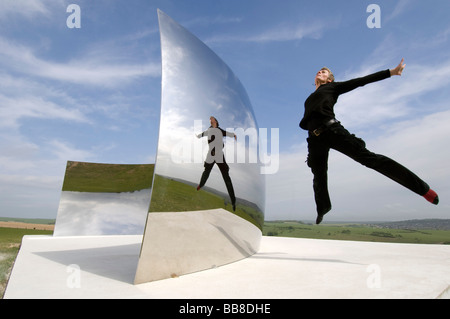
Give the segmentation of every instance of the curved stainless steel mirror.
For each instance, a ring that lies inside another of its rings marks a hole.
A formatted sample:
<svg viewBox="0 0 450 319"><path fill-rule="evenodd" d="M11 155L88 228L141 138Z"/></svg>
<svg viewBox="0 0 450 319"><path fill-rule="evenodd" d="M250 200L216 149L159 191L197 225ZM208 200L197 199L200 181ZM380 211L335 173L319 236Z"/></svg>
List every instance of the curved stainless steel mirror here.
<svg viewBox="0 0 450 319"><path fill-rule="evenodd" d="M154 165L150 164L108 164L68 161L53 235L58 236L86 236L109 235L143 235L145 224L147 216Z"/></svg>
<svg viewBox="0 0 450 319"><path fill-rule="evenodd" d="M258 159L258 128L250 101L244 87L228 66L210 49L201 41L161 11L158 11L161 39L162 65L162 89L159 139L150 207L135 282L139 283L172 277L221 265L250 256L258 250L264 218L265 182Z"/></svg>

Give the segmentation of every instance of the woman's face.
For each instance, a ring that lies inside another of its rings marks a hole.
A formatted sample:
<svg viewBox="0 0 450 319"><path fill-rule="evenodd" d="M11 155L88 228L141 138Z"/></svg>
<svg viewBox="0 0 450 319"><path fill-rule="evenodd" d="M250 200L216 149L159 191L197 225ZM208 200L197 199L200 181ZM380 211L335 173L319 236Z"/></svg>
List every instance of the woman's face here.
<svg viewBox="0 0 450 319"><path fill-rule="evenodd" d="M210 122L212 127L217 128L217 122L215 118L214 117L210 117Z"/></svg>
<svg viewBox="0 0 450 319"><path fill-rule="evenodd" d="M314 80L314 83L317 85L315 86L320 85L330 82L332 82L330 78L330 72L327 70L323 69L318 71Z"/></svg>
<svg viewBox="0 0 450 319"><path fill-rule="evenodd" d="M329 71L324 69L317 71L317 73L315 79L315 83L318 84L324 84L331 81L329 78Z"/></svg>

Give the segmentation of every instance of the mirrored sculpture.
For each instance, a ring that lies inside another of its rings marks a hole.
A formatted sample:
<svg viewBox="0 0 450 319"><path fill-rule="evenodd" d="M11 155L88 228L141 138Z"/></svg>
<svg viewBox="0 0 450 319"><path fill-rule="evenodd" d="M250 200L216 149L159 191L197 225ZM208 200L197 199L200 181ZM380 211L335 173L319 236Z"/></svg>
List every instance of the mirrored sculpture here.
<svg viewBox="0 0 450 319"><path fill-rule="evenodd" d="M158 9L161 40L162 64L162 91L159 139L150 206L135 280L135 284L177 276L226 264L249 256L258 251L264 218L265 184L258 160L258 128L250 101L244 87L228 66L210 49L201 41Z"/></svg>
<svg viewBox="0 0 450 319"><path fill-rule="evenodd" d="M105 164L68 161L66 169L53 236L124 235L143 235L149 205L154 165L150 164Z"/></svg>

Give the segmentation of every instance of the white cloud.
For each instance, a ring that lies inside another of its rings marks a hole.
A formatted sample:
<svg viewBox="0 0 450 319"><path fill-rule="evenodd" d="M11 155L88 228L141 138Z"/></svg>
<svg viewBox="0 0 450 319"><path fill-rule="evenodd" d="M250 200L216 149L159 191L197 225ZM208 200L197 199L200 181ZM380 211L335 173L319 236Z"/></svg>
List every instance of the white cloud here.
<svg viewBox="0 0 450 319"><path fill-rule="evenodd" d="M19 120L23 118L59 119L81 122L90 122L79 110L71 110L60 106L51 101L45 99L45 98L36 96L10 97L4 96L0 93L0 124L2 129L9 128L17 128L19 124Z"/></svg>
<svg viewBox="0 0 450 319"><path fill-rule="evenodd" d="M264 32L255 36L249 37L245 40L253 42L260 42L287 41L300 40L304 38L311 38L315 39L320 38L324 30L329 27L325 22L320 22L306 24L302 24L292 27L293 26L278 27Z"/></svg>
<svg viewBox="0 0 450 319"><path fill-rule="evenodd" d="M217 16L213 17L207 16L209 17L197 17L185 23L182 23L182 25L188 28L190 28L194 26L211 27L212 25L223 24L233 24L240 23L244 20L243 19L242 17L231 17Z"/></svg>
<svg viewBox="0 0 450 319"><path fill-rule="evenodd" d="M92 151L75 147L65 141L55 139L40 145L29 142L26 137L12 134L6 137L0 135L0 146L2 150L0 157L0 188L1 216L26 217L55 218L65 171L66 163L68 159L81 161L95 159L96 154Z"/></svg>
<svg viewBox="0 0 450 319"><path fill-rule="evenodd" d="M30 18L36 15L42 15L47 16L51 13L45 1L41 0L35 0L31 1L27 0L2 0L0 3L0 16L4 18L13 15L18 15L23 16L27 18ZM53 6L58 1L52 1Z"/></svg>
<svg viewBox="0 0 450 319"><path fill-rule="evenodd" d="M63 162L68 160L81 161L87 161L96 157L96 155L91 151L80 149L75 147L70 143L55 139L49 142L48 145L54 155L55 154L56 158Z"/></svg>
<svg viewBox="0 0 450 319"><path fill-rule="evenodd" d="M339 97L339 101L335 107L335 111L337 118L350 125L355 129L363 129L368 126L373 127L379 126L390 120L401 120L407 118L415 117L419 114L438 111L441 106L433 101L423 105L424 101L420 99L433 92L447 88L450 83L450 60L439 62L439 65L422 65L411 63L407 65L401 77L396 76L377 83L373 83L345 94ZM363 75L368 73L359 72L348 75L348 79ZM396 67L393 64L391 68Z"/></svg>
<svg viewBox="0 0 450 319"><path fill-rule="evenodd" d="M127 84L131 81L144 77L160 77L160 64L151 62L141 63L132 63L128 62L114 63L107 63L115 58L113 57L104 55L100 56L93 55L88 52L83 56L65 63L49 61L39 58L35 53L32 48L22 45L13 43L11 40L0 37L0 57L2 57L2 64L11 70L27 75L31 75L43 78L85 85L94 85L104 87L114 87L120 84Z"/></svg>
<svg viewBox="0 0 450 319"><path fill-rule="evenodd" d="M388 14L384 20L384 23L387 23L395 18L396 18L408 11L408 9L411 5L411 1L409 0L399 0L396 5L394 9Z"/></svg>
<svg viewBox="0 0 450 319"><path fill-rule="evenodd" d="M206 40L205 43L236 42L254 42L258 43L291 41L300 40L307 38L318 39L322 37L324 31L337 24L334 22L317 21L317 22L297 24L298 25L284 25L275 27L253 35L221 35L215 36Z"/></svg>

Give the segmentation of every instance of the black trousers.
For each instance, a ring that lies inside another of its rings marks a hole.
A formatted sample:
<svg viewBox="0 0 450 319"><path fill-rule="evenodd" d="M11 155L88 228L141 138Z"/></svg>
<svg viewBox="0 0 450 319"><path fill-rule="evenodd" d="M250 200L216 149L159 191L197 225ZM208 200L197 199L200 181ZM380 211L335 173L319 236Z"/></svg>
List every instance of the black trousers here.
<svg viewBox="0 0 450 319"><path fill-rule="evenodd" d="M350 133L340 124L336 123L331 126L325 131L318 136L311 133L307 139L309 152L307 162L313 173L313 186L316 205L318 214L322 215L331 210L331 203L328 191L327 179L328 161L329 150L334 149L348 156L359 163L376 171L386 176L421 196L425 195L430 188L425 182L405 167L386 156L373 153L367 150L365 142L361 139Z"/></svg>
<svg viewBox="0 0 450 319"><path fill-rule="evenodd" d="M203 187L209 177L211 171L215 163L219 168L221 173L224 181L231 200L232 205L236 204L236 199L233 186L232 183L229 173L229 167L224 158L223 157L223 161L221 163L214 161L211 163L207 163L209 162L205 161L204 166L204 171L202 174L200 182L199 187Z"/></svg>

